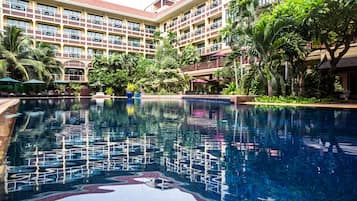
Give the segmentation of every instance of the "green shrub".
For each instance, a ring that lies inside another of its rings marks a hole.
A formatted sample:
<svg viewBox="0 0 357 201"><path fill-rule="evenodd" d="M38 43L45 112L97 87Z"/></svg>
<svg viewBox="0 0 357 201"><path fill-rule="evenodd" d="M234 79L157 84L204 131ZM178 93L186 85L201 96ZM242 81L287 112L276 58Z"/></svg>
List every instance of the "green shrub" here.
<svg viewBox="0 0 357 201"><path fill-rule="evenodd" d="M319 103L324 103L337 101L335 99L331 98L321 98L323 99L315 98L316 97L309 98L297 96L275 96L271 97L267 96L259 96L261 97L256 97L255 100L256 102L275 103L293 103L300 104Z"/></svg>
<svg viewBox="0 0 357 201"><path fill-rule="evenodd" d="M106 89L105 93L108 95L112 95L113 93L113 88L110 87Z"/></svg>

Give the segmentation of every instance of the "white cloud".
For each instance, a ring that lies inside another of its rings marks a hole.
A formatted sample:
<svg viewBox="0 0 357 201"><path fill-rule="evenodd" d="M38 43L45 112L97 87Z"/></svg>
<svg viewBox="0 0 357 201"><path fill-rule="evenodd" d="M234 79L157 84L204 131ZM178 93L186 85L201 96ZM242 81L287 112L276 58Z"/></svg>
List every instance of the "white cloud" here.
<svg viewBox="0 0 357 201"><path fill-rule="evenodd" d="M103 0L105 1L126 6L135 8L143 10L144 9L154 1L155 0Z"/></svg>

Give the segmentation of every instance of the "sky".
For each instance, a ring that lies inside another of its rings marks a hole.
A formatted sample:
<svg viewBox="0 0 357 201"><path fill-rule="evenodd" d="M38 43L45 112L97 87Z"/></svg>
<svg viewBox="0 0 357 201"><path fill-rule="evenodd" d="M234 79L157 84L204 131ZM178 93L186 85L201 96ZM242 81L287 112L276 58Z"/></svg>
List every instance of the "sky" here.
<svg viewBox="0 0 357 201"><path fill-rule="evenodd" d="M155 0L103 0L105 1L113 3L115 3L123 5L130 7L131 7L143 10L144 9L154 1Z"/></svg>

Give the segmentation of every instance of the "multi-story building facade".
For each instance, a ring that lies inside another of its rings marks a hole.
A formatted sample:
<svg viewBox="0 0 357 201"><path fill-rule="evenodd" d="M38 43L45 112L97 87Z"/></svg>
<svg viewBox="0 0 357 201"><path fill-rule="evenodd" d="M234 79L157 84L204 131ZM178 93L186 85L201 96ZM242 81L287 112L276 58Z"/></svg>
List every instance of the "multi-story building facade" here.
<svg viewBox="0 0 357 201"><path fill-rule="evenodd" d="M223 0L171 1L160 1L152 3L152 11L144 11L106 2L101 0L67 0L63 1L53 0L2 0L0 12L1 16L0 24L3 31L6 26L15 26L22 29L25 34L34 38L36 42L44 41L53 45L57 48L56 57L64 64L64 73L55 78L75 82L88 82L87 76L90 69L93 56L98 54L129 53L141 54L149 58L153 58L155 51L155 46L153 34L157 29L164 33L169 31L176 32L179 41L177 46L180 50L186 45L192 43L197 47L202 56L210 55L229 47L224 45L219 38L218 32L225 22L224 14L225 4ZM205 68L217 67L212 65Z"/></svg>
<svg viewBox="0 0 357 201"><path fill-rule="evenodd" d="M102 0L0 0L0 30L7 26L16 26L23 29L24 33L34 38L36 42L44 41L54 45L57 49L56 57L64 64L64 73L55 78L67 81L84 83L88 82L87 76L90 69L93 56L97 54L130 53L141 54L148 58L153 58L155 51L154 33L157 29L163 33L174 32L178 38L177 47L180 52L187 44L193 44L198 50L202 58L200 63L180 68L182 71L192 76L211 78L213 72L221 68L225 63L219 58L230 50L226 43L220 38L219 31L226 23L229 0L156 0L144 10L141 10L107 2ZM342 60L338 67L346 89L357 91L352 87L357 86L354 81L357 75L355 68L357 63L353 58L357 58L356 49L356 44L353 44L347 58ZM322 61L325 54L323 50L313 53L310 59ZM269 4L278 0L260 0L261 5ZM242 64L248 63L249 58L240 58ZM326 64L321 66L326 67Z"/></svg>

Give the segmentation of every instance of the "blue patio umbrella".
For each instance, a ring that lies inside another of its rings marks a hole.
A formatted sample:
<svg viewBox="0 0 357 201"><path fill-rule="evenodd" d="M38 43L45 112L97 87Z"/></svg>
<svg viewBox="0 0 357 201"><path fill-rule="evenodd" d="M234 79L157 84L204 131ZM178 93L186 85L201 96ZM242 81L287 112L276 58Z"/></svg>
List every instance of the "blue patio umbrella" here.
<svg viewBox="0 0 357 201"><path fill-rule="evenodd" d="M11 87L13 91L15 89L15 85L21 82L19 81L9 77L5 77L0 79L0 83L3 83L5 85L14 85Z"/></svg>
<svg viewBox="0 0 357 201"><path fill-rule="evenodd" d="M45 82L40 80L33 79L23 82L23 84L45 84Z"/></svg>
<svg viewBox="0 0 357 201"><path fill-rule="evenodd" d="M20 83L20 81L14 79L9 77L4 77L6 78L2 78L1 77L0 82L7 83Z"/></svg>

